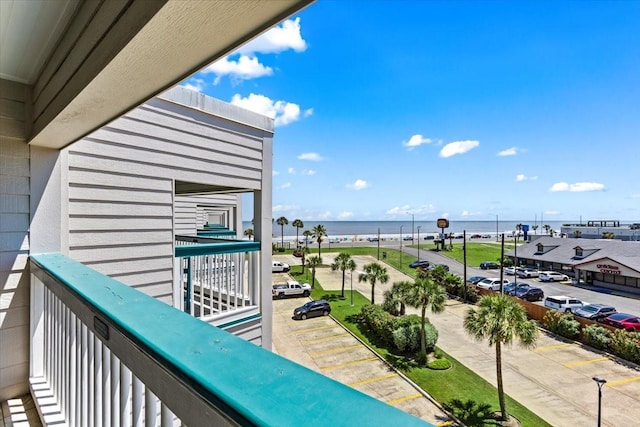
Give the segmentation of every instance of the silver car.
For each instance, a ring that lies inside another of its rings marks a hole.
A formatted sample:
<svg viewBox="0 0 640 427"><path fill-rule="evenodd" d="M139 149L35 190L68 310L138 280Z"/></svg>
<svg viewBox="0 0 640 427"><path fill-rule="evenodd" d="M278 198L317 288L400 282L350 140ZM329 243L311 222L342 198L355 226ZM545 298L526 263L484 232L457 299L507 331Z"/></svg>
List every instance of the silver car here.
<svg viewBox="0 0 640 427"><path fill-rule="evenodd" d="M608 316L617 312L615 308L612 306L601 304L588 304L574 310L575 315L589 319L595 320L607 317Z"/></svg>

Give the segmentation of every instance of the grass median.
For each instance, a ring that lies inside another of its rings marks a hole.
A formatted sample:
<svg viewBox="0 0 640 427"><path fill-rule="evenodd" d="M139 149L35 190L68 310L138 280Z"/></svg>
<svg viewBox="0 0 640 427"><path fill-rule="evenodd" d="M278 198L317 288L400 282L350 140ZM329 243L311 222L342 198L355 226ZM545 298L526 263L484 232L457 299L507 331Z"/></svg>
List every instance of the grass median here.
<svg viewBox="0 0 640 427"><path fill-rule="evenodd" d="M448 370L438 371L422 367L416 367L414 363L401 355L394 354L372 342L360 328L357 319L363 306L369 304L369 300L359 292L355 291L345 290L345 300L339 299L340 291L324 291L321 285L317 280L311 296L315 299L327 299L331 304L333 317L385 359L392 364L439 402L443 404L452 402L455 398L464 403L471 403L473 408L478 408L484 404L489 405L492 411L498 411L499 407L496 388L452 357L438 349L446 358L452 362L452 368ZM507 407L510 414L519 420L522 426L551 426L538 416L516 401L507 396ZM292 273L299 281L311 282L311 272L307 268L303 276L300 266L293 266ZM477 423L467 423L471 426L499 425L492 420L486 419ZM353 248L358 250L359 254L369 254L361 250L367 248ZM391 258L388 252L386 262Z"/></svg>

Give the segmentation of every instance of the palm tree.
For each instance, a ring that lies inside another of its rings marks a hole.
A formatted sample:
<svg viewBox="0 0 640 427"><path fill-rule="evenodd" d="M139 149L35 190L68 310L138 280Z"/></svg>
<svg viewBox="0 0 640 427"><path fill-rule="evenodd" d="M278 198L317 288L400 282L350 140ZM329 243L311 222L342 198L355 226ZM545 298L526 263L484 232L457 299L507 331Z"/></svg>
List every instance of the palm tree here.
<svg viewBox="0 0 640 427"><path fill-rule="evenodd" d="M426 309L428 308L434 313L439 313L444 311L444 305L447 299L447 295L445 289L429 277L425 276L416 280L409 290L408 294L407 303L412 307L421 309L421 316L420 355L419 359L426 362L425 324L426 326Z"/></svg>
<svg viewBox="0 0 640 427"><path fill-rule="evenodd" d="M289 223L287 218L283 216L280 216L276 221L277 224L281 226L281 247L285 248L284 247L284 240L283 242L284 236L284 225L286 225Z"/></svg>
<svg viewBox="0 0 640 427"><path fill-rule="evenodd" d="M303 221L299 219L295 219L292 223L293 227L297 228L296 229L296 247L300 246L299 245L299 229L304 227L304 225Z"/></svg>
<svg viewBox="0 0 640 427"><path fill-rule="evenodd" d="M534 232L534 234L537 234L538 225L533 225L532 228Z"/></svg>
<svg viewBox="0 0 640 427"><path fill-rule="evenodd" d="M510 297L503 294L493 294L480 298L477 309L470 309L464 317L464 327L467 333L477 340L489 339L489 346L495 345L496 353L496 367L499 401L502 421L508 419L505 401L502 374L502 364L501 349L502 345L509 345L517 338L521 346L525 348L532 348L535 344L537 337L537 328L534 322L527 319L527 314L523 307L516 302Z"/></svg>
<svg viewBox="0 0 640 427"><path fill-rule="evenodd" d="M579 230L574 230L574 232L573 233L575 238L580 238L582 234L583 233Z"/></svg>
<svg viewBox="0 0 640 427"><path fill-rule="evenodd" d="M244 235L248 237L251 241L254 235L254 230L250 228L249 228L245 230L244 231Z"/></svg>
<svg viewBox="0 0 640 427"><path fill-rule="evenodd" d="M311 269L312 273L312 281L311 285L312 289L313 289L315 285L315 281L316 267L320 266L322 264L322 260L320 256L312 256L307 259L307 264L310 269Z"/></svg>
<svg viewBox="0 0 640 427"><path fill-rule="evenodd" d="M351 255L347 253L341 252L336 257L333 264L330 266L332 271L340 270L342 273L342 279L341 298L344 298L345 278L345 274L346 270L353 272L356 267L355 260L351 259Z"/></svg>
<svg viewBox="0 0 640 427"><path fill-rule="evenodd" d="M319 224L314 227L313 228L313 237L317 239L318 247L318 256L322 255L321 254L321 247L322 237L327 235L326 228L322 225Z"/></svg>
<svg viewBox="0 0 640 427"><path fill-rule="evenodd" d="M309 248L305 246L306 247L299 247L297 250L301 253L302 269L302 273L304 276L305 272L305 262L306 256L310 253Z"/></svg>
<svg viewBox="0 0 640 427"><path fill-rule="evenodd" d="M371 304L375 304L374 299L374 295L375 285L378 281L382 284L388 283L389 277L387 269L377 262L373 262L365 265L364 268L364 272L359 275L358 282L367 282L371 284Z"/></svg>
<svg viewBox="0 0 640 427"><path fill-rule="evenodd" d="M305 236L305 247L309 248L308 247L308 243L310 239L313 234L310 230L305 230L303 233L304 238Z"/></svg>
<svg viewBox="0 0 640 427"><path fill-rule="evenodd" d="M402 316L406 314L406 302L408 293L412 283L408 281L401 281L399 282L394 282L391 289L384 292L385 304L392 309L393 314Z"/></svg>
<svg viewBox="0 0 640 427"><path fill-rule="evenodd" d="M553 235L551 234L552 228L552 227L547 224L546 224L542 227L546 230L544 231L549 235Z"/></svg>

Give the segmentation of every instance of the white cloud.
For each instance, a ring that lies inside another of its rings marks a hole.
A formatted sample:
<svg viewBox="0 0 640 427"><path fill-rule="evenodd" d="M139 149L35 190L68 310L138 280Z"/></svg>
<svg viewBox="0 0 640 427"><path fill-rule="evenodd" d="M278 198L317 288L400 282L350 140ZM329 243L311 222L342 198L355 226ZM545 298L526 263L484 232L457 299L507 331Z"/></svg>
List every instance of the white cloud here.
<svg viewBox="0 0 640 427"><path fill-rule="evenodd" d="M339 214L338 213L338 218L342 220L345 220L353 217L354 216L353 212L347 211L346 211Z"/></svg>
<svg viewBox="0 0 640 427"><path fill-rule="evenodd" d="M419 134L414 134L407 142L403 142L403 145L410 151L419 146L423 144L428 144L432 142L432 140L428 138L424 138L423 136Z"/></svg>
<svg viewBox="0 0 640 427"><path fill-rule="evenodd" d="M474 217L485 216L485 214L483 212L479 211L474 211L476 212L464 210L461 214L462 217Z"/></svg>
<svg viewBox="0 0 640 427"><path fill-rule="evenodd" d="M458 154L462 154L467 152L479 146L480 145L479 141L475 140L467 140L463 141L457 141L446 144L441 150L439 156L443 158L447 158Z"/></svg>
<svg viewBox="0 0 640 427"><path fill-rule="evenodd" d="M427 205L423 205L417 208L412 209L408 211L411 215L411 213L415 215L425 215L434 213L436 210L435 206L433 204L429 204Z"/></svg>
<svg viewBox="0 0 640 427"><path fill-rule="evenodd" d="M244 98L237 94L232 97L231 104L256 112L274 119L275 126L283 126L299 120L300 118L300 106L296 104L284 101L274 101L265 96L251 93L248 97Z"/></svg>
<svg viewBox="0 0 640 427"><path fill-rule="evenodd" d="M546 210L548 211L544 211L544 215L555 216L560 214L560 212L559 211L551 210Z"/></svg>
<svg viewBox="0 0 640 427"><path fill-rule="evenodd" d="M394 207L386 211L385 214L390 215L407 215L409 214L410 206L408 205L398 207Z"/></svg>
<svg viewBox="0 0 640 427"><path fill-rule="evenodd" d="M322 161L323 159L318 153L312 152L307 152L309 153L304 153L300 154L297 158L300 160L316 161Z"/></svg>
<svg viewBox="0 0 640 427"><path fill-rule="evenodd" d="M304 175L312 176L316 174L316 171L311 169L307 170L306 169L301 172L303 176Z"/></svg>
<svg viewBox="0 0 640 427"><path fill-rule="evenodd" d="M554 192L565 192L563 191L576 192L601 191L605 188L603 184L599 183L591 182L579 182L571 184L564 182L559 182L553 184L549 191Z"/></svg>
<svg viewBox="0 0 640 427"><path fill-rule="evenodd" d="M248 80L273 74L273 69L260 63L257 58L242 55L236 60L230 60L229 57L225 57L213 63L201 72L204 73L214 73L216 77L213 83L217 85L222 77L229 74L235 80Z"/></svg>
<svg viewBox="0 0 640 427"><path fill-rule="evenodd" d="M357 179L354 183L348 184L347 183L346 188L354 190L361 190L370 187L370 185L366 181L361 179Z"/></svg>
<svg viewBox="0 0 640 427"><path fill-rule="evenodd" d="M296 174L296 172L294 168L293 167L289 167L291 168L288 168L287 172L290 174Z"/></svg>
<svg viewBox="0 0 640 427"><path fill-rule="evenodd" d="M274 27L240 47L236 52L241 54L248 55L256 53L279 53L291 49L297 52L301 52L305 51L307 46L305 41L302 37L300 31L300 19L299 17L294 20L289 19L285 21L280 25Z"/></svg>
<svg viewBox="0 0 640 427"><path fill-rule="evenodd" d="M516 181L519 182L521 182L529 180L537 180L538 177L536 176L528 176L524 174L518 174L516 177Z"/></svg>
<svg viewBox="0 0 640 427"><path fill-rule="evenodd" d="M205 81L202 79L192 78L187 81L182 83L181 86L184 88L198 92L202 92L202 89L203 91L205 85Z"/></svg>
<svg viewBox="0 0 640 427"><path fill-rule="evenodd" d="M288 182L283 184L278 188L282 189L286 189L291 187L292 186L291 182Z"/></svg>
<svg viewBox="0 0 640 427"><path fill-rule="evenodd" d="M513 156L517 155L520 151L517 147L512 147L501 151L496 154L499 156Z"/></svg>
<svg viewBox="0 0 640 427"><path fill-rule="evenodd" d="M318 214L318 218L322 220L330 220L332 215L330 211L326 211L323 213Z"/></svg>

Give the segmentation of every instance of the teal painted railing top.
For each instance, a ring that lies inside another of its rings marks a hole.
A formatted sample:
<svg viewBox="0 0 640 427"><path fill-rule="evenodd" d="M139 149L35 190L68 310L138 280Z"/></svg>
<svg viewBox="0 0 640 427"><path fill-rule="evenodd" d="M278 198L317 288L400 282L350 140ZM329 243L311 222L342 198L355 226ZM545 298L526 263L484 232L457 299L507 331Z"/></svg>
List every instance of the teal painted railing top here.
<svg viewBox="0 0 640 427"><path fill-rule="evenodd" d="M61 254L31 255L31 261L117 325L132 340L212 402L220 402L229 409L228 415L242 425L269 426L391 426L396 427L424 426L430 424L344 385L261 348L171 307Z"/></svg>
<svg viewBox="0 0 640 427"><path fill-rule="evenodd" d="M206 229L204 230L197 230L197 235L200 236L209 236L213 237L220 236L236 236L238 232L231 230L218 230L220 231L213 229Z"/></svg>
<svg viewBox="0 0 640 427"><path fill-rule="evenodd" d="M217 243L203 243L188 245L176 245L174 257L186 257L206 255L248 252L254 252L260 250L261 243L254 241L244 241L220 239Z"/></svg>

